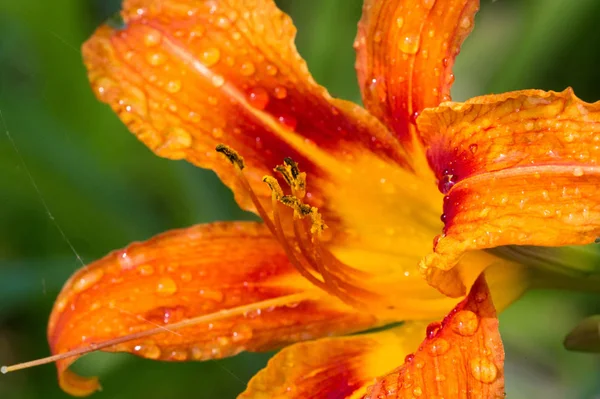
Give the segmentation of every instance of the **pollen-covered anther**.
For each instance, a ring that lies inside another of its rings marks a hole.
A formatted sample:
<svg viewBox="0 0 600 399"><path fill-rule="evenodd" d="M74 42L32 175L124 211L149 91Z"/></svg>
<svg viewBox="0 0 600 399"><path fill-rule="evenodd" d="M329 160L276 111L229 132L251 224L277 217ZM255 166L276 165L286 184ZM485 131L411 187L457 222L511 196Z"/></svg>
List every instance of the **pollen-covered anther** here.
<svg viewBox="0 0 600 399"><path fill-rule="evenodd" d="M243 170L245 166L243 157L240 156L236 151L229 147L223 144L218 144L216 147L216 151L223 154L232 164L236 166L241 170Z"/></svg>
<svg viewBox="0 0 600 399"><path fill-rule="evenodd" d="M298 165L295 161L288 157L284 159L284 164L276 166L273 170L281 174L283 178L291 189L293 194L300 199L303 199L306 193L306 173L299 170Z"/></svg>
<svg viewBox="0 0 600 399"><path fill-rule="evenodd" d="M272 194L275 198L275 199L279 201L281 197L285 196L284 195L280 185L279 184L279 183L274 177L270 176L264 176L262 180L264 182L268 185L272 192Z"/></svg>

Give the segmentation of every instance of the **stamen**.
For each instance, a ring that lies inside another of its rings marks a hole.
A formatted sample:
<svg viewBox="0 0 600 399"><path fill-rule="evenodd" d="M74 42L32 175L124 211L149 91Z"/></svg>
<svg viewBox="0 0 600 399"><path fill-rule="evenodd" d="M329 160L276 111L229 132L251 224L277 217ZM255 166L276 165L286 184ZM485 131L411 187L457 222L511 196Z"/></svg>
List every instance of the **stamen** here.
<svg viewBox="0 0 600 399"><path fill-rule="evenodd" d="M243 158L234 150L231 148L223 144L219 144L216 148L216 151L221 153L225 155L233 165L237 166L241 170L243 170L245 166Z"/></svg>
<svg viewBox="0 0 600 399"><path fill-rule="evenodd" d="M293 294L249 304L228 309L224 309L217 312L188 319L169 325L171 331L204 323L212 322L228 318L234 316L238 316L259 310L278 307L282 307L293 303L297 303L308 300L314 300L319 298L322 294L315 290L315 291ZM164 327L159 327L127 335L99 343L92 343L87 347L78 349L36 360L17 364L9 366L1 366L0 371L2 374L49 363L68 358L85 354L110 347L127 342L159 334L165 332Z"/></svg>
<svg viewBox="0 0 600 399"><path fill-rule="evenodd" d="M260 216L271 232L271 233L275 235L275 227L268 216L264 208L261 204L249 183L244 174L243 175L244 163L243 158L234 150L223 144L218 144L215 150L225 155L234 166L236 170L238 179L244 188L248 193Z"/></svg>
<svg viewBox="0 0 600 399"><path fill-rule="evenodd" d="M269 218L242 171L244 166L242 157L232 149L224 145L218 145L217 150L225 155L237 169L239 178L243 186L248 192L260 215L272 233L282 246L289 260L302 276L318 287L336 296L353 307L366 309L369 303L379 299L378 295L364 288L365 281L371 277L369 273L354 269L340 261L328 250L322 246L320 239L323 231L327 228L318 209L302 202L306 192L306 173L300 171L297 163L290 158L284 158L284 164L275 167L274 171L279 172L292 191L292 195L285 195L277 179L271 176L265 176L262 180L269 186L271 193L273 221ZM294 236L297 247L292 247L283 227L279 209L282 205L291 208L293 212L293 226Z"/></svg>

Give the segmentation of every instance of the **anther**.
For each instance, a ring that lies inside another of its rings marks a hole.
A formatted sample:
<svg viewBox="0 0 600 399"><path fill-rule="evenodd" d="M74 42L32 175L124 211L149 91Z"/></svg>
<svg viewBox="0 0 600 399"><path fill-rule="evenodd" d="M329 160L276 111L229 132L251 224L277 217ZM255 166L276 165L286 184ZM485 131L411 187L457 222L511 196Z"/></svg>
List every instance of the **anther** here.
<svg viewBox="0 0 600 399"><path fill-rule="evenodd" d="M285 159L284 157L284 162L289 168L292 175L293 179L295 179L299 176L300 172L298 166L298 164L290 158L286 157Z"/></svg>
<svg viewBox="0 0 600 399"><path fill-rule="evenodd" d="M299 171L298 164L290 158L286 157L283 165L279 165L274 168L274 171L279 172L282 176L286 182L292 189L293 194L299 198L303 198L305 194L306 184L306 173Z"/></svg>
<svg viewBox="0 0 600 399"><path fill-rule="evenodd" d="M274 177L270 176L264 176L262 180L264 182L268 185L276 199L279 200L284 196L283 191L280 186L278 182Z"/></svg>
<svg viewBox="0 0 600 399"><path fill-rule="evenodd" d="M216 151L225 155L232 164L240 168L240 170L243 170L245 166L244 163L244 159L236 151L229 147L223 144L218 144L216 147Z"/></svg>

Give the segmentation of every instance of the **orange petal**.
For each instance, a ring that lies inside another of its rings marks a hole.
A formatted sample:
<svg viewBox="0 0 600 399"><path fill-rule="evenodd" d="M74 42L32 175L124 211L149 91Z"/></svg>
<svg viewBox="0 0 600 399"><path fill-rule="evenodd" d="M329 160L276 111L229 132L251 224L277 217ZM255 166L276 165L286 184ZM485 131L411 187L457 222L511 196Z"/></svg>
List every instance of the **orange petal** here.
<svg viewBox="0 0 600 399"><path fill-rule="evenodd" d="M243 1L125 0L123 6L124 29L103 26L83 45L83 53L90 80L99 99L109 104L133 133L159 156L175 159L184 159L198 166L215 170L224 182L234 189L238 203L245 209L255 210L246 191L241 187L231 166L215 153L216 144L223 143L233 148L245 158L247 177L259 196L270 204L270 192L261 179L286 157L292 157L309 176L309 192L312 205L322 207L323 198L314 179L327 179L340 171L339 161L351 161L358 152L375 153L381 158L404 164L402 150L391 134L365 110L354 104L332 98L325 89L315 83L294 46L295 29L290 18L279 10L272 0Z"/></svg>
<svg viewBox="0 0 600 399"><path fill-rule="evenodd" d="M262 224L249 223L219 223L172 231L112 253L77 272L66 284L56 302L48 325L48 336L53 355L88 348L94 349L99 345L107 346L107 340L121 340L103 350L129 352L146 358L170 361L203 360L231 356L245 350L256 351L279 347L296 341L364 329L376 323L373 317L358 313L335 298L319 292L299 275L289 263L283 251ZM65 391L80 396L89 394L99 387L96 380L82 378L67 370L77 357L57 361L60 384ZM127 341L128 336L152 330L158 330L152 335ZM176 323L190 323L183 327Z"/></svg>
<svg viewBox="0 0 600 399"><path fill-rule="evenodd" d="M498 328L497 316L484 278L480 277L474 285L468 297L461 303L440 323L433 323L428 326L425 340L414 354L408 355L400 368L382 378L370 391L365 399L392 399L422 397L427 398L488 399L505 397L503 368L504 358L504 351Z"/></svg>
<svg viewBox="0 0 600 399"><path fill-rule="evenodd" d="M406 323L399 327L387 331L349 337L325 338L315 341L296 344L282 350L269 361L268 365L250 380L247 390L237 399L286 399L327 398L336 399L363 398L369 386L373 384L377 377L392 370L398 363L398 359L402 359L420 343L426 325L421 323Z"/></svg>
<svg viewBox="0 0 600 399"><path fill-rule="evenodd" d="M394 131L404 146L409 149L421 142L414 127L415 118L424 108L437 106L440 102L450 100L450 90L454 77L451 70L462 43L472 29L474 16L479 6L479 0L394 0L388 1L366 0L363 7L363 14L355 44L357 55L356 69L365 107Z"/></svg>
<svg viewBox="0 0 600 399"><path fill-rule="evenodd" d="M424 111L418 121L420 129L428 145L427 156L445 194L443 219L445 223L444 234L438 241L434 253L427 256L421 265L426 271L429 281L441 287L453 279L451 270L465 251L508 245L560 246L592 243L600 234L600 200L598 193L600 178L600 102L589 104L579 100L569 88L561 93L530 90L475 98L465 103L447 103L437 108Z"/></svg>

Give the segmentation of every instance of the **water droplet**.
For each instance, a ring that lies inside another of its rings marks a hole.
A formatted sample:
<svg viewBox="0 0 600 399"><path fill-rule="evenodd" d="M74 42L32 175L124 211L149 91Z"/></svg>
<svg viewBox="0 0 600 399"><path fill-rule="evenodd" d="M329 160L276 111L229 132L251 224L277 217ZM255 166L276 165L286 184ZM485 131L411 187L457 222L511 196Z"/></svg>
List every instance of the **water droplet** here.
<svg viewBox="0 0 600 399"><path fill-rule="evenodd" d="M160 32L156 30L149 30L144 37L144 44L148 47L152 47L157 45L160 44L161 40L162 40L162 36Z"/></svg>
<svg viewBox="0 0 600 399"><path fill-rule="evenodd" d="M166 86L166 90L170 93L174 93L178 92L181 88L181 82L177 80L173 81L169 81Z"/></svg>
<svg viewBox="0 0 600 399"><path fill-rule="evenodd" d="M212 84L216 87L220 87L224 84L225 80L223 76L219 75L214 75L211 80Z"/></svg>
<svg viewBox="0 0 600 399"><path fill-rule="evenodd" d="M478 145L476 144L470 144L469 147L470 152L473 154L475 154L476 153L478 149Z"/></svg>
<svg viewBox="0 0 600 399"><path fill-rule="evenodd" d="M415 387L413 390L413 395L418 397L419 396L423 395L421 394L423 393L421 388L419 387Z"/></svg>
<svg viewBox="0 0 600 399"><path fill-rule="evenodd" d="M183 361L187 360L188 356L187 352L183 350L179 350L175 349L170 352L168 358L169 360L178 361Z"/></svg>
<svg viewBox="0 0 600 399"><path fill-rule="evenodd" d="M433 322L429 324L426 329L426 335L428 338L432 338L433 337L437 334L441 327L441 323L439 322Z"/></svg>
<svg viewBox="0 0 600 399"><path fill-rule="evenodd" d="M103 270L99 269L95 269L87 272L74 282L72 289L73 292L78 293L86 290L96 283L102 278L104 274Z"/></svg>
<svg viewBox="0 0 600 399"><path fill-rule="evenodd" d="M156 293L162 295L167 296L175 294L177 291L177 286L176 284L171 278L167 277L163 277L158 280L156 288Z"/></svg>
<svg viewBox="0 0 600 399"><path fill-rule="evenodd" d="M182 272L180 276L180 279L185 282L190 282L192 279L193 278L191 273L186 271L187 272Z"/></svg>
<svg viewBox="0 0 600 399"><path fill-rule="evenodd" d="M412 363L415 357L415 355L411 353L411 354L406 355L405 359L404 360L405 363Z"/></svg>
<svg viewBox="0 0 600 399"><path fill-rule="evenodd" d="M432 342L430 347L429 348L429 353L433 356L439 356L444 354L450 349L450 345L447 340L446 340L442 338L437 338Z"/></svg>
<svg viewBox="0 0 600 399"><path fill-rule="evenodd" d="M289 129L290 130L295 130L297 126L297 119L294 117L290 115L281 115L277 118L279 122L279 123L283 125Z"/></svg>
<svg viewBox="0 0 600 399"><path fill-rule="evenodd" d="M404 19L402 17L398 17L396 20L396 24L398 29L401 29L404 23Z"/></svg>
<svg viewBox="0 0 600 399"><path fill-rule="evenodd" d="M253 335L253 328L246 324L242 324L234 327L233 330L232 336L232 340L234 343L238 343L247 341L251 339Z"/></svg>
<svg viewBox="0 0 600 399"><path fill-rule="evenodd" d="M406 35L400 42L400 50L405 53L408 54L416 54L419 49L420 43L420 37L417 35Z"/></svg>
<svg viewBox="0 0 600 399"><path fill-rule="evenodd" d="M471 23L471 18L467 16L465 16L460 22L460 27L464 29L469 29L467 28L471 27L472 21Z"/></svg>
<svg viewBox="0 0 600 399"><path fill-rule="evenodd" d="M255 67L253 63L249 62L245 62L241 65L240 69L240 73L244 76L250 76L254 74L255 72Z"/></svg>
<svg viewBox="0 0 600 399"><path fill-rule="evenodd" d="M162 145L160 149L164 151L165 150L173 151L182 150L189 148L192 144L192 137L188 131L182 128L178 127L172 127L167 129L166 134L167 137L166 142Z"/></svg>
<svg viewBox="0 0 600 399"><path fill-rule="evenodd" d="M422 359L416 356L413 363L417 369L422 369L425 365L425 361Z"/></svg>
<svg viewBox="0 0 600 399"><path fill-rule="evenodd" d="M581 167L577 167L573 169L573 176L578 177L582 176L584 173L583 174L583 169Z"/></svg>
<svg viewBox="0 0 600 399"><path fill-rule="evenodd" d="M150 344L148 345L138 345L134 348L139 355L146 358L155 360L160 358L161 354L161 351L159 347L155 345Z"/></svg>
<svg viewBox="0 0 600 399"><path fill-rule="evenodd" d="M438 187L439 191L443 194L447 194L454 185L455 185L457 177L453 174L448 173L444 173L444 174L438 183Z"/></svg>
<svg viewBox="0 0 600 399"><path fill-rule="evenodd" d="M66 298L60 299L62 300L57 301L54 307L56 311L61 312L65 310L68 302Z"/></svg>
<svg viewBox="0 0 600 399"><path fill-rule="evenodd" d="M153 66L158 66L163 64L167 61L167 57L164 53L160 52L151 52L146 55L146 59L149 64Z"/></svg>
<svg viewBox="0 0 600 399"><path fill-rule="evenodd" d="M274 97L278 99L283 99L287 97L287 90L285 87L281 86L277 86L274 90Z"/></svg>
<svg viewBox="0 0 600 399"><path fill-rule="evenodd" d="M224 133L222 129L217 127L216 127L211 130L213 131L211 131L214 138L219 139L223 137Z"/></svg>
<svg viewBox="0 0 600 399"><path fill-rule="evenodd" d="M453 331L460 335L465 336L470 336L474 334L477 330L479 324L479 320L477 316L474 312L467 310L462 310L455 314L451 326Z"/></svg>
<svg viewBox="0 0 600 399"><path fill-rule="evenodd" d="M417 123L417 118L419 117L419 113L420 112L416 111L412 113L410 117L410 123L414 124L415 126Z"/></svg>
<svg viewBox="0 0 600 399"><path fill-rule="evenodd" d="M226 17L225 16L221 16L217 18L216 25L221 28L227 28L231 25L231 21Z"/></svg>
<svg viewBox="0 0 600 399"><path fill-rule="evenodd" d="M190 353L193 359L198 360L204 360L204 353L203 349L197 346L193 346L190 351Z"/></svg>
<svg viewBox="0 0 600 399"><path fill-rule="evenodd" d="M143 276L148 276L153 274L154 272L154 268L153 266L148 264L144 264L139 267L139 274Z"/></svg>
<svg viewBox="0 0 600 399"><path fill-rule="evenodd" d="M378 43L382 41L383 34L382 31L378 30L374 33L373 40L376 43Z"/></svg>
<svg viewBox="0 0 600 399"><path fill-rule="evenodd" d="M105 77L101 77L95 80L94 80L92 85L95 93L99 99L103 99L104 97L110 89L116 86L116 82L109 78Z"/></svg>
<svg viewBox="0 0 600 399"><path fill-rule="evenodd" d="M278 72L278 68L275 66L271 64L270 64L266 66L266 70L267 74L271 76L275 76Z"/></svg>
<svg viewBox="0 0 600 399"><path fill-rule="evenodd" d="M493 362L486 358L477 358L470 360L469 365L470 363L471 372L474 378L482 382L487 383L491 383L496 380L498 372L497 368Z"/></svg>
<svg viewBox="0 0 600 399"><path fill-rule="evenodd" d="M214 48L209 48L203 51L200 55L200 59L203 64L208 67L215 66L213 65L217 64L220 58L220 53L219 49L212 47Z"/></svg>
<svg viewBox="0 0 600 399"><path fill-rule="evenodd" d="M269 96L267 92L264 88L258 87L254 87L256 88L251 89L248 96L248 100L253 107L261 110L265 109L269 102Z"/></svg>

